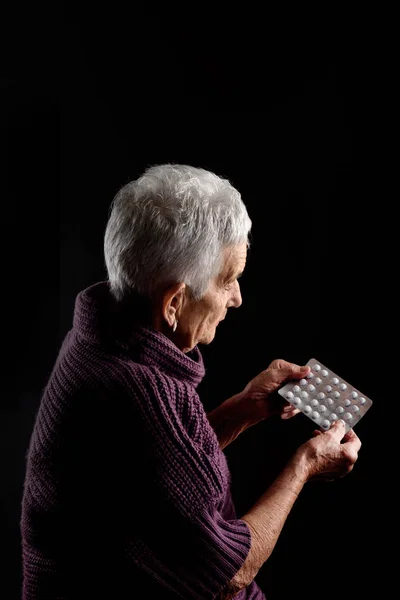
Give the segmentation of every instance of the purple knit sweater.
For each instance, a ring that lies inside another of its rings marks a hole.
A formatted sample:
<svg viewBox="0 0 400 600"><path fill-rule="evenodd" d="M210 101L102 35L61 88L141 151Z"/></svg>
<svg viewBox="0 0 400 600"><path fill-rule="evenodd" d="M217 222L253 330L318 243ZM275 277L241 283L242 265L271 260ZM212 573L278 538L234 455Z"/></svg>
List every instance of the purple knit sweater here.
<svg viewBox="0 0 400 600"><path fill-rule="evenodd" d="M245 522L237 518L231 497L229 468L195 390L206 372L198 347L185 355L164 335L151 329L132 327L122 319L105 281L85 289L77 296L73 324L64 341L42 397L29 448L22 506L23 600L99 598L118 600L156 598L160 600L178 598L203 600L215 598L244 563L250 547L250 532ZM254 581L237 599L261 600L265 597Z"/></svg>

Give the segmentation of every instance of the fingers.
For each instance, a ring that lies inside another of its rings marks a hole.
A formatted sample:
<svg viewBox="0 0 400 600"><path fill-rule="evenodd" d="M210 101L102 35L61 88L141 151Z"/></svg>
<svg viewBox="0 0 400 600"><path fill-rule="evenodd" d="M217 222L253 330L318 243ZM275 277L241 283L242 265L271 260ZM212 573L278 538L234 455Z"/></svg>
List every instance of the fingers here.
<svg viewBox="0 0 400 600"><path fill-rule="evenodd" d="M301 366L281 359L277 359L272 362L267 370L274 370L277 378L281 383L287 381L294 379L300 379L306 377L310 371L310 366Z"/></svg>
<svg viewBox="0 0 400 600"><path fill-rule="evenodd" d="M289 419L293 417L297 414L300 413L300 410L296 408L291 407L291 408L287 410L286 407L283 410L282 414L281 412L281 419L285 419L283 420Z"/></svg>
<svg viewBox="0 0 400 600"><path fill-rule="evenodd" d="M285 402L285 404L283 407L283 412L286 413L293 412L297 413L301 411L295 407L288 402Z"/></svg>
<svg viewBox="0 0 400 600"><path fill-rule="evenodd" d="M328 431L324 432L331 435L332 435L337 442L341 442L345 435L345 425L344 420L340 419L334 422L333 422L331 426Z"/></svg>
<svg viewBox="0 0 400 600"><path fill-rule="evenodd" d="M357 454L361 446L361 441L352 429L345 433L345 422L341 419L332 424L330 428L327 432L334 436L335 440L339 442L346 446L346 449L352 453Z"/></svg>
<svg viewBox="0 0 400 600"><path fill-rule="evenodd" d="M296 364L292 363L288 363L289 366L288 369L292 378L294 378L298 379L306 377L309 373L311 369L310 368L310 367L306 365L300 366Z"/></svg>
<svg viewBox="0 0 400 600"><path fill-rule="evenodd" d="M345 444L350 448L357 453L360 449L362 444L360 439L351 428L345 435L342 440L342 444Z"/></svg>

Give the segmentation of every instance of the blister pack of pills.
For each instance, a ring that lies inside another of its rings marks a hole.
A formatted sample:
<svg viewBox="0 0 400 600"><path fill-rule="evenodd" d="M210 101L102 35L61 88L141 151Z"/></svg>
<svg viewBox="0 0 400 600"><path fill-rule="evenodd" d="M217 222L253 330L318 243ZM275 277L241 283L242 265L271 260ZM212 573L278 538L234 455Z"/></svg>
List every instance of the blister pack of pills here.
<svg viewBox="0 0 400 600"><path fill-rule="evenodd" d="M308 417L317 425L327 431L335 420L342 419L345 423L346 432L354 427L372 405L372 400L342 378L327 368L320 362L313 358L306 363L311 369L306 378L299 380L292 380L277 391L282 397Z"/></svg>

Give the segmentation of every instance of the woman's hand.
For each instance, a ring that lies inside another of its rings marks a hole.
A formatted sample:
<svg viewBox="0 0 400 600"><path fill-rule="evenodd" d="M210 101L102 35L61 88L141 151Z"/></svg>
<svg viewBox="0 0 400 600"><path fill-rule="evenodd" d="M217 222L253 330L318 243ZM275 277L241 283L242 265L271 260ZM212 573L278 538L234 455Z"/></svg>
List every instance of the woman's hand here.
<svg viewBox="0 0 400 600"><path fill-rule="evenodd" d="M361 446L361 441L351 428L346 434L344 420L338 420L333 423L328 431L314 430L312 438L302 445L297 451L294 460L298 460L305 470L307 474L307 480L324 479L322 480L330 481L344 476L351 472L358 457L358 453Z"/></svg>
<svg viewBox="0 0 400 600"><path fill-rule="evenodd" d="M241 397L239 410L242 417L247 420L256 422L274 415L280 415L282 419L287 419L292 417L300 411L294 407L275 392L286 382L295 379L300 379L306 377L310 371L310 367L306 366L302 366L280 359L276 359L271 363L267 369L263 371L249 382L243 391Z"/></svg>

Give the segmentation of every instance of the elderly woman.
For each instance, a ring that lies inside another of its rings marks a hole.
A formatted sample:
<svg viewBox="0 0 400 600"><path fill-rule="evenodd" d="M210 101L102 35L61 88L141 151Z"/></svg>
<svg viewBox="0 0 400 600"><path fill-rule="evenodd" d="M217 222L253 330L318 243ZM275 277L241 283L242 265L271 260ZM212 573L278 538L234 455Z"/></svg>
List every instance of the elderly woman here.
<svg viewBox="0 0 400 600"><path fill-rule="evenodd" d="M205 371L198 344L209 344L229 308L238 308L242 302L238 280L245 267L251 221L238 191L226 180L202 169L169 164L148 168L140 178L123 187L114 200L105 234L105 260L109 278L80 292L76 300L73 324L63 343L40 404L28 454L21 523L24 573L23 596L25 600L52 598L167 599L260 599L266 597L253 579L271 553L294 502L307 481L316 477L336 478L351 472L361 443L352 430L346 434L341 420L325 432L319 431L297 450L280 475L252 508L238 519L230 491L230 475L223 449L244 430L275 413L290 419L297 411L288 404L283 406L274 392L286 381L307 376L308 368L277 359L238 393L207 415L196 391Z"/></svg>

